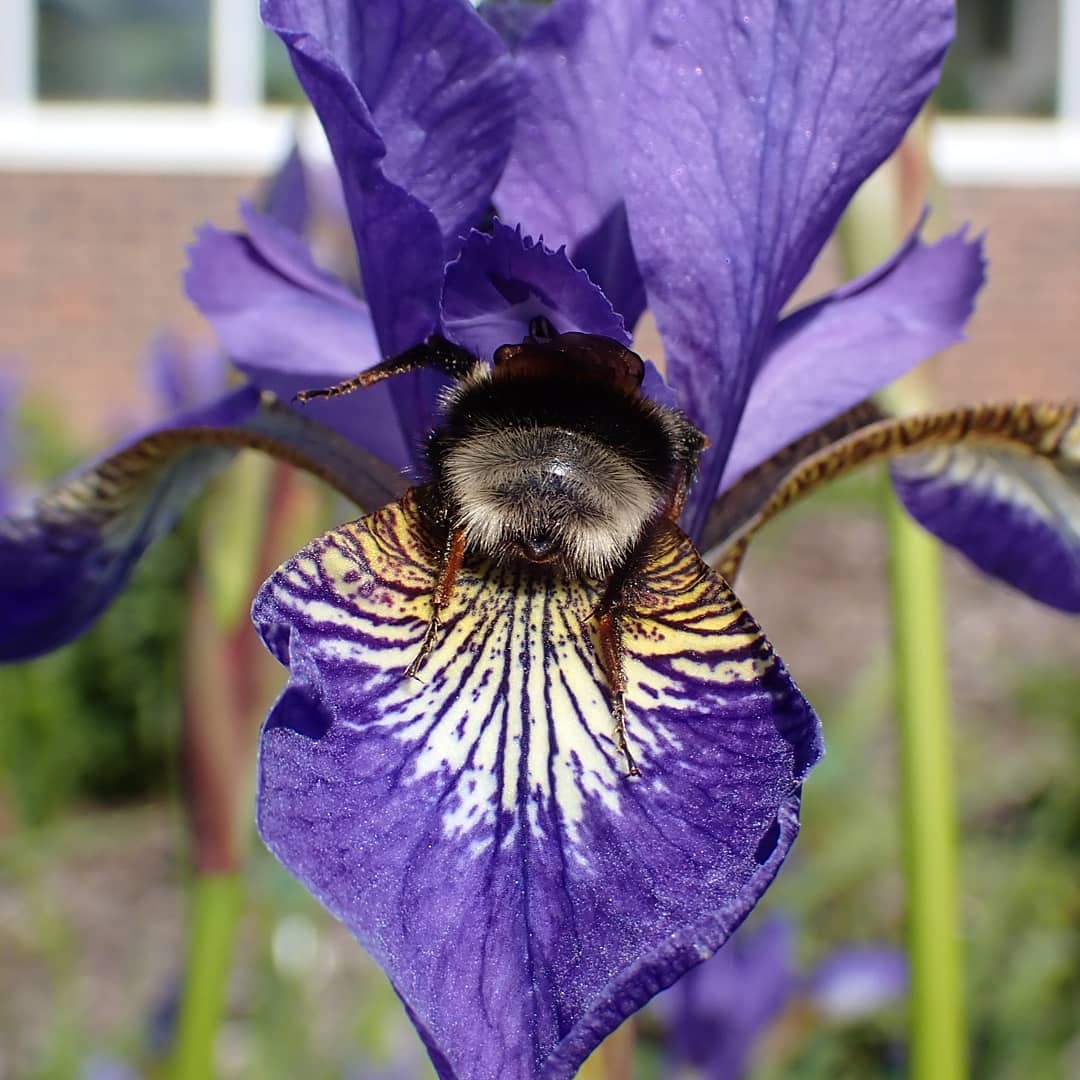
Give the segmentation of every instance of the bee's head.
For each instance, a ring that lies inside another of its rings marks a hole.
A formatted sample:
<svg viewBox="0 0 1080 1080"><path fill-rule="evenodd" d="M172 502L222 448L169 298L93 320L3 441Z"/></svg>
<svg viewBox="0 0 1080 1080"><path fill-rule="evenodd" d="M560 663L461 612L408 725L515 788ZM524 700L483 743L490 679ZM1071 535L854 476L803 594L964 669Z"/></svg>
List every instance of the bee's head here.
<svg viewBox="0 0 1080 1080"><path fill-rule="evenodd" d="M442 478L457 524L464 529L467 549L496 558L558 565L570 573L602 578L620 564L663 504L665 490L627 457L588 433L555 427L535 427L510 424L497 430L478 430L451 442L446 453Z"/></svg>

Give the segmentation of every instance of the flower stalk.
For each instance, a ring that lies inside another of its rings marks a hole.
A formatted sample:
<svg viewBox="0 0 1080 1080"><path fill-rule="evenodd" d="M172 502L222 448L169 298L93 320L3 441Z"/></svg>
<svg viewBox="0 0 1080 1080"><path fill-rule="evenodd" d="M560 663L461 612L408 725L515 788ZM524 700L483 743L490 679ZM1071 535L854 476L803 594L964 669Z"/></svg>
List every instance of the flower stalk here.
<svg viewBox="0 0 1080 1080"><path fill-rule="evenodd" d="M907 929L911 979L909 1033L912 1080L959 1080L966 1075L966 1022L962 991L963 966L958 929L957 825L950 726L951 704L943 614L940 550L935 539L916 525L901 507L887 473L883 478L883 504L888 540L895 706L899 731L901 825L907 889ZM904 225L918 213L930 174L925 166L927 120L925 116L894 157L864 187L849 207L838 233L846 269L853 275L867 272L902 237ZM907 413L928 407L924 369L893 385L882 395L893 412Z"/></svg>
<svg viewBox="0 0 1080 1080"><path fill-rule="evenodd" d="M200 874L195 877L191 893L189 941L185 986L172 1065L171 1080L207 1080L214 1075L213 1052L225 1005L227 988L232 965L233 945L242 905L243 888L242 875L239 871Z"/></svg>
<svg viewBox="0 0 1080 1080"><path fill-rule="evenodd" d="M966 1075L966 1035L962 988L963 965L957 923L957 834L950 725L950 701L942 611L941 560L936 541L907 518L889 484L885 485L885 509L890 551L889 564L897 716L899 721L901 798L911 973L910 1076L915 1080L958 1080Z"/></svg>
<svg viewBox="0 0 1080 1080"><path fill-rule="evenodd" d="M203 1080L212 1076L214 1047L226 1006L226 996L243 896L243 866L250 834L249 813L253 783L252 768L261 718L273 690L273 670L246 622L247 596L293 541L289 530L299 521L301 529L312 530L317 511L289 469L258 459L248 459L216 488L203 522L204 558L191 592L184 733L186 796L194 866L185 982L172 1064L172 1080Z"/></svg>

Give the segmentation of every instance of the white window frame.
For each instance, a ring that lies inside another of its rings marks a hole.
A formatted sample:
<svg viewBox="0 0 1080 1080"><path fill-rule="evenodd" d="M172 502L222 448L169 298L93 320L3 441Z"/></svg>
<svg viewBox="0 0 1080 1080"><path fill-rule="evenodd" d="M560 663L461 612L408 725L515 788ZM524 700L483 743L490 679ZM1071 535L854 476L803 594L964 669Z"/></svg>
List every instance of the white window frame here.
<svg viewBox="0 0 1080 1080"><path fill-rule="evenodd" d="M46 104L35 100L36 0L7 0L7 33L0 35L0 170L174 173L257 175L270 172L282 159L296 134L297 110L263 104L263 40L255 0L210 0L211 36L210 100L204 105ZM1080 186L1080 0L1060 0L1058 118L1034 120L944 117L935 124L931 144L932 163L945 183L960 186ZM306 149L328 159L326 141L311 115L300 124Z"/></svg>

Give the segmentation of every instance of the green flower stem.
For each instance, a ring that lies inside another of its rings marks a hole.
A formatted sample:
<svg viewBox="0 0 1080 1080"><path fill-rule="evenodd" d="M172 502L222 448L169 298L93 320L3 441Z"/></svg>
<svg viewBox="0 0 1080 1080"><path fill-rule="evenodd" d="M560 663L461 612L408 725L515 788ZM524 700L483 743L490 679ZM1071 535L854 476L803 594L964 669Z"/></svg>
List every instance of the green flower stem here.
<svg viewBox="0 0 1080 1080"><path fill-rule="evenodd" d="M911 975L909 1034L912 1080L962 1080L966 1075L967 1028L963 1001L963 962L958 931L957 834L950 729L951 706L943 616L940 552L935 541L905 515L886 476L885 511L890 553L890 594L893 625L893 661L900 750L901 822L907 892L908 947ZM926 145L926 117L898 152L858 194L839 230L842 256L851 275L867 272L898 245L904 231L904 219L913 217L931 182ZM924 371L891 386L883 397L890 410L900 413L926 408L929 397Z"/></svg>
<svg viewBox="0 0 1080 1080"><path fill-rule="evenodd" d="M213 1056L216 1038L224 1011L236 929L242 905L242 876L239 872L196 875L192 889L188 956L177 1032L172 1061L171 1080L211 1080L215 1075Z"/></svg>
<svg viewBox="0 0 1080 1080"><path fill-rule="evenodd" d="M959 1080L966 1075L966 1036L962 986L962 963L957 914L957 848L946 643L943 629L940 554L935 541L908 518L888 483L886 494L886 521L888 526L897 714L899 723L902 820L907 891L909 957L911 966L910 1045L912 1080Z"/></svg>

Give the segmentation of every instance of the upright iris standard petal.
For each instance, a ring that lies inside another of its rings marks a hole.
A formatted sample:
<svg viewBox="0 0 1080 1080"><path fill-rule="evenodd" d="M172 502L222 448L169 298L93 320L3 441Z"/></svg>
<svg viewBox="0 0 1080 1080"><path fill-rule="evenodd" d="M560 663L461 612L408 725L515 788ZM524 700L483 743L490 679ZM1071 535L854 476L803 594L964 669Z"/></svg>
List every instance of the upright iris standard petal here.
<svg viewBox="0 0 1080 1080"><path fill-rule="evenodd" d="M599 586L466 560L418 681L404 676L427 630L438 564L412 494L400 502L317 540L277 572L258 595L253 616L269 648L290 669L290 681L268 720L260 753L259 826L268 844L289 869L356 934L387 972L425 1040L441 1076L480 1080L571 1077L590 1051L630 1013L721 945L765 890L795 837L800 783L820 753L819 724L756 625L721 579L707 571L684 536L672 528L658 543L625 626L628 732L643 776L630 780L614 742L610 699L592 627Z"/></svg>
<svg viewBox="0 0 1080 1080"><path fill-rule="evenodd" d="M513 124L514 73L508 54L497 36L468 5L452 0L404 0L400 3L353 4L346 0L262 0L263 19L287 45L296 73L323 123L340 172L359 253L365 288L384 353L396 353L413 345L435 330L443 262L455 253L457 237L485 214L493 186L509 150Z"/></svg>
<svg viewBox="0 0 1080 1080"><path fill-rule="evenodd" d="M574 267L563 250L555 251L496 221L490 235L473 231L464 244L459 258L447 267L443 299L442 322L446 336L488 360L499 346L522 341L530 332L530 320L545 316L558 333L577 331L608 337L628 345L630 340L622 320L603 293L589 279L585 272Z"/></svg>
<svg viewBox="0 0 1080 1080"><path fill-rule="evenodd" d="M927 247L913 234L894 258L870 274L797 311L780 322L763 365L753 381L723 475L721 491L727 490L751 469L792 442L846 411L925 359L964 338L963 329L974 308L975 297L985 280L985 263L981 241L968 241L963 230Z"/></svg>
<svg viewBox="0 0 1080 1080"><path fill-rule="evenodd" d="M626 196L634 247L666 349L669 379L679 388L684 408L713 441L687 517L695 534L719 481L752 380L767 351L778 314L821 249L854 191L895 147L935 83L953 25L953 4L944 0L866 0L857 4L839 0L718 0L714 3L661 0L647 40L636 53L625 135L635 147L626 157Z"/></svg>
<svg viewBox="0 0 1080 1080"><path fill-rule="evenodd" d="M512 152L495 195L495 205L505 220L520 222L551 246L566 244L576 265L583 267L603 290L632 329L645 307L644 291L631 243L622 195L621 158L636 146L626 138L622 123L628 81L635 77L634 53L645 35L654 0L622 0L618 4L592 0L557 0L522 41L515 57L523 89Z"/></svg>
<svg viewBox="0 0 1080 1080"><path fill-rule="evenodd" d="M319 476L362 506L380 505L400 493L400 477L336 433L270 402L261 401L258 391L250 385L133 438L39 496L25 511L0 519L0 662L30 658L68 643L85 631L123 588L136 562L152 542L174 524L187 504L241 447L257 448Z"/></svg>
<svg viewBox="0 0 1080 1080"><path fill-rule="evenodd" d="M311 215L311 209L305 165L298 146L294 144L287 157L265 187L262 202L268 217L295 234L301 235Z"/></svg>
<svg viewBox="0 0 1080 1080"><path fill-rule="evenodd" d="M190 265L184 278L188 295L214 328L219 341L234 363L261 389L269 389L286 403L300 390L325 387L341 381L377 363L381 358L369 309L336 278L316 267L303 241L247 207L244 213L249 235L225 232L206 225L189 248ZM376 387L359 395L304 405L305 414L336 430L398 469L410 464L413 452L387 386Z"/></svg>

